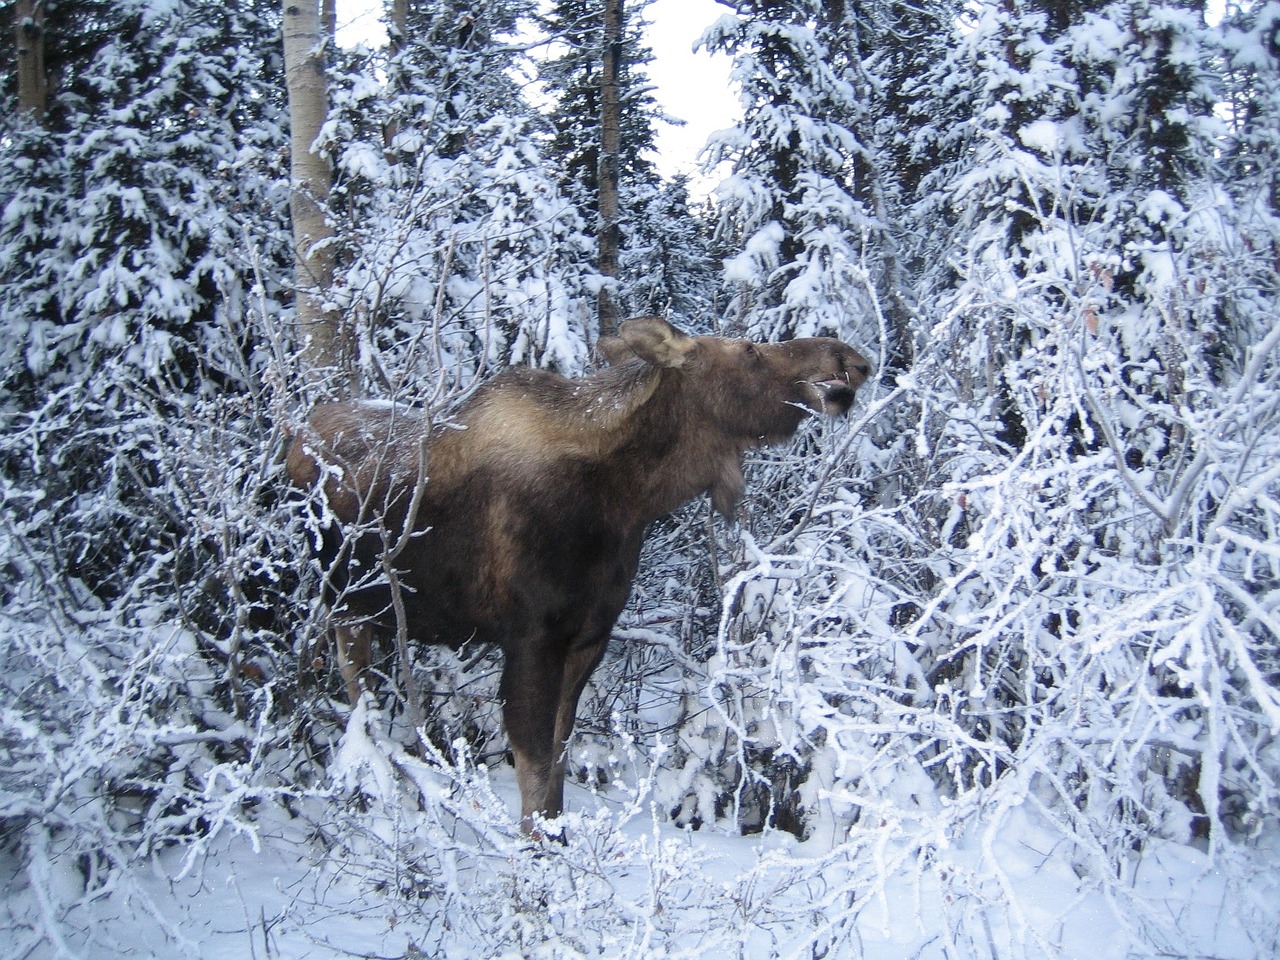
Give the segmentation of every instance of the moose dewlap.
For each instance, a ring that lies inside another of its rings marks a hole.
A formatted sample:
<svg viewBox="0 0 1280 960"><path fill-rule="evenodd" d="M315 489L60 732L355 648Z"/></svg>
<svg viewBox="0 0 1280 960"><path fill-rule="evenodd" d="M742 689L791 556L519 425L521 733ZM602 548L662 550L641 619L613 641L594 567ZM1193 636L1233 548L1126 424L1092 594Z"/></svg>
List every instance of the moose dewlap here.
<svg viewBox="0 0 1280 960"><path fill-rule="evenodd" d="M371 630L394 630L401 619L413 641L458 645L473 639L498 643L505 657L500 693L521 796L522 826L529 831L537 814L555 818L562 811L565 752L580 695L627 600L648 525L706 491L718 511L730 516L743 492L742 455L750 448L791 438L807 414L846 414L871 369L860 353L832 338L810 338L772 344L683 334L659 318L624 322L618 338L600 343L612 366L577 381L534 369L509 369L478 389L451 425L428 431L419 414L408 408L360 401L319 406L291 443L285 464L293 485L315 494L317 507L330 520L321 550L344 678L354 703L364 684ZM384 568L393 568L399 589L393 594Z"/></svg>

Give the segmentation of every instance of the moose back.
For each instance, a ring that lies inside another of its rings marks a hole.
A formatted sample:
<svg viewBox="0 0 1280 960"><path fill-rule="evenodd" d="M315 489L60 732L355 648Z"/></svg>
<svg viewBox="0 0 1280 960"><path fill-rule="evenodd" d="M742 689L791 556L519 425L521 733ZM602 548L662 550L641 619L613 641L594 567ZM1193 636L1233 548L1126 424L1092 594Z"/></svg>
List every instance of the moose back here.
<svg viewBox="0 0 1280 960"><path fill-rule="evenodd" d="M565 753L581 693L627 600L648 525L706 491L718 511L730 517L744 490L742 455L751 448L788 439L810 413L845 414L871 369L860 353L832 338L810 338L771 344L684 334L657 317L624 322L619 337L599 345L612 366L579 380L528 368L511 368L479 388L450 424L427 428L419 411L389 404L357 401L319 406L291 442L285 465L292 484L311 493L328 523L320 553L327 575L326 598L335 616L339 661L353 703L365 685L371 633L405 627L411 640L457 646L472 639L497 643L505 655L499 694L521 796L521 827L530 832L538 815L553 818L562 813Z"/></svg>

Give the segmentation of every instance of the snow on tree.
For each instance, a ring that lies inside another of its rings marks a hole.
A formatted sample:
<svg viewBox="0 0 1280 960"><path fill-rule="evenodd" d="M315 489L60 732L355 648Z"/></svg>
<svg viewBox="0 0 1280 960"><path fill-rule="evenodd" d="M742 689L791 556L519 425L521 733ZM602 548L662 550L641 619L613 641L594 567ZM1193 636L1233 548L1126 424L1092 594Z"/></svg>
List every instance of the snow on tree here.
<svg viewBox="0 0 1280 960"><path fill-rule="evenodd" d="M47 109L48 103L48 76L45 61L44 30L45 13L44 4L31 0L19 0L14 6L14 43L17 65L18 104L20 109L40 121Z"/></svg>
<svg viewBox="0 0 1280 960"><path fill-rule="evenodd" d="M739 251L726 265L725 278L735 296L729 307L731 320L753 334L768 337L832 334L870 343L880 336L874 325L859 319L868 313L865 235L875 230L873 214L858 196L857 167L865 146L853 128L861 110L854 66L858 57L856 35L849 32L840 5L773 0L738 5L736 15L724 15L702 38L707 49L728 52L734 59L732 79L739 88L744 117L739 127L711 144L710 161L732 160L734 174L716 190L723 233L735 239Z"/></svg>
<svg viewBox="0 0 1280 960"><path fill-rule="evenodd" d="M654 530L632 604L582 709L565 843L530 853L516 828L485 651L406 656L407 688L392 683L352 711L336 697L298 505L281 496L275 455L303 394L299 343L282 320L294 285L279 5L103 0L43 7L49 103L41 124L13 109L0 122L0 485L0 861L15 955L197 952L190 913L241 891L287 859L311 877L274 891L279 903L242 923L254 950L316 952L318 916L357 932L362 952L415 954L1070 957L1109 951L1271 958L1280 928L1273 848L1280 801L1280 467L1280 343L1276 305L1276 4L1242 4L1211 29L1195 5L1137 0L955 4L743 2L711 29L707 43L733 52L747 122L717 149L737 164L719 199L733 300L713 302L706 244L680 186L637 180L622 259L625 303L770 336L831 331L874 347L878 375L845 425L807 430L790 449L752 458L751 499L734 528L693 507ZM336 172L328 210L339 253L329 297L358 332L360 375L370 392L440 410L494 366L517 361L578 370L593 336L592 238L546 123L519 95L521 5L398 4L391 50L335 53L319 150ZM431 699L427 734L407 728L409 690ZM19 102L16 58L0 77L7 104ZM202 933L239 922L197 913ZM564 110L557 121L582 125L599 114Z"/></svg>
<svg viewBox="0 0 1280 960"><path fill-rule="evenodd" d="M725 613L702 693L689 710L712 753L679 752L680 776L667 787L682 818L700 822L731 809L746 822L780 825L870 853L889 809L937 826L961 799L1032 791L1054 813L1081 872L1114 877L1130 850L1159 838L1204 839L1220 852L1254 835L1276 798L1276 771L1252 762L1274 720L1275 619L1238 574L1273 567L1275 555L1258 525L1277 478L1262 450L1272 445L1276 336L1231 289L1274 290L1274 264L1224 172L1214 35L1184 8L1119 4L1078 9L982 4L938 46L951 52L915 83L917 130L918 155L934 159L898 184L887 162L884 187L908 221L895 228L911 258L938 263L919 279L916 362L845 440L822 450L803 484L764 482L768 504L754 523L743 563L724 585ZM740 166L721 197L758 217L735 263L758 292L802 254L782 215L804 205L780 188L795 178L752 174L769 189L749 191ZM750 76L801 75L781 54L818 48L818 12L779 27L776 6L763 18L722 19L715 36L751 37L776 66ZM766 144L805 144L775 134L742 139L743 157ZM1213 439L1226 423L1247 423L1238 444ZM1224 357L1225 336L1243 336L1246 346ZM1239 477L1232 494L1210 477ZM859 284L875 316L875 286ZM789 94L773 116L804 102Z"/></svg>
<svg viewBox="0 0 1280 960"><path fill-rule="evenodd" d="M540 25L550 39L550 56L538 63L539 78L555 100L548 116L554 132L545 150L567 194L573 198L584 221L597 226L597 269L600 275L601 336L620 318L671 309L695 317L702 307L690 299L654 298L654 279L669 270L672 242L678 237L691 255L705 259L707 250L690 218L680 185L662 183L653 161L656 124L681 122L667 116L656 102L644 68L653 56L643 40L644 3L626 7L596 2L568 2L556 4ZM611 30L618 34L615 42L606 35ZM604 121L616 112L616 121Z"/></svg>
<svg viewBox="0 0 1280 960"><path fill-rule="evenodd" d="M1277 132L1280 115L1280 7L1271 2L1236 7L1222 25L1221 56L1225 67L1221 101L1230 131L1225 143L1227 184L1242 212L1240 247L1220 251L1241 266L1260 264L1276 261L1280 232L1276 219L1280 209L1280 136ZM1233 297L1222 304L1227 322L1221 325L1222 349L1237 357L1267 331L1270 313L1269 302L1275 291L1274 276L1265 268L1249 282L1235 286Z"/></svg>
<svg viewBox="0 0 1280 960"><path fill-rule="evenodd" d="M44 24L50 99L42 125L6 115L0 170L0 377L0 480L4 490L0 561L14 575L4 588L0 657L3 830L18 867L14 884L44 903L87 903L110 889L137 889L129 867L137 855L195 835L200 826L240 815L231 784L255 765L244 748L269 696L252 701L243 686L280 652L280 645L252 647L252 603L227 604L228 591L287 578L281 547L235 542L261 483L265 409L249 410L265 395L275 346L254 321L260 310L278 311L287 256L281 72L274 6L213 7L198 3L119 2L49 6ZM57 914L35 915L21 925L35 941L61 942ZM204 416L220 418L221 433L199 432Z"/></svg>
<svg viewBox="0 0 1280 960"><path fill-rule="evenodd" d="M623 292L626 311L631 316L668 315L681 327L714 330L717 313L715 295L718 288L718 274L711 241L713 226L708 212L690 200L687 178L677 177L671 181L658 184L643 183L632 185L628 192L632 212L628 225L621 269L624 277L630 278Z"/></svg>
<svg viewBox="0 0 1280 960"><path fill-rule="evenodd" d="M586 318L574 297L581 291L580 266L588 242L579 219L547 171L535 138L538 122L514 79L524 52L514 36L523 9L517 4L491 4L481 11L444 4L410 9L409 28L385 66L377 55L366 55L337 85L332 115L323 138L339 169L337 215L347 248L340 274L342 308L357 318L366 380L381 393L402 390L409 372L421 383L458 388L492 365L515 362L578 370L586 357ZM376 73L388 69L385 86Z"/></svg>

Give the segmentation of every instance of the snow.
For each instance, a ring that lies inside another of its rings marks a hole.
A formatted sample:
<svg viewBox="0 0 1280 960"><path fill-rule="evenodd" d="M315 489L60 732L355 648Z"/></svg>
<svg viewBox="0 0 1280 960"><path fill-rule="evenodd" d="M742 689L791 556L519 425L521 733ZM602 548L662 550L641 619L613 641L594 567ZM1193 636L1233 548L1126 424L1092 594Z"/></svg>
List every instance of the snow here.
<svg viewBox="0 0 1280 960"><path fill-rule="evenodd" d="M567 842L527 842L487 825L455 820L455 850L414 849L414 818L437 822L440 814L393 811L374 802L365 813L341 818L401 839L375 854L360 839L334 837L328 849L316 841L311 809L292 819L279 809L261 811L252 836L227 831L209 840L188 870L182 849L167 850L139 869L133 885L71 908L63 915L61 956L106 956L126 949L132 957L297 958L429 955L447 957L522 956L694 957L711 955L774 958L824 956L930 960L956 956L1122 958L1153 954L1241 959L1264 957L1274 943L1257 924L1258 911L1273 918L1279 878L1260 872L1245 889L1231 889L1204 853L1184 845L1158 841L1124 865L1123 900L1101 878L1082 873L1052 827L1027 802L995 807L949 836L940 816L922 819L911 831L886 822L884 841L859 849L776 833L737 838L715 830L683 830L654 818L643 798L573 789ZM9 886L4 908L19 949L37 910L29 889ZM75 870L51 855L46 894L71 904L81 886ZM486 801L512 802L516 792L510 771L488 771ZM46 943L23 956L59 956L55 943ZM397 852L405 856L402 879L392 882Z"/></svg>
<svg viewBox="0 0 1280 960"><path fill-rule="evenodd" d="M352 708L334 700L306 508L280 482L282 440L315 394L290 306L297 281L287 229L288 184L275 17L178 0L125 0L93 7L105 39L68 70L49 129L16 116L0 140L0 369L0 884L0 956L902 958L1122 958L1182 956L1270 960L1280 954L1280 673L1280 337L1276 307L1274 3L1242 6L1210 31L1193 11L1112 4L1055 24L1042 11L980 1L960 26L913 6L903 32L841 4L768 5L718 17L703 42L730 57L743 120L715 137L713 158L733 165L704 216L657 184L626 183L629 247L616 291L639 311L681 310L690 324L768 339L833 333L863 349L877 370L847 421L807 425L791 446L747 457L749 497L737 526L709 518L704 503L655 525L630 605L580 710L563 844L522 838L501 723L496 655L412 647L406 669L430 705L419 755L394 683ZM338 169L332 214L342 256L325 299L352 320L364 385L436 418L499 366L523 362L580 374L596 336L592 208L570 193L547 129L490 47L457 57L454 9L434 4L425 43L390 85L383 55L335 56L324 148ZM498 2L473 9L500 24L524 9Z"/></svg>
<svg viewBox="0 0 1280 960"><path fill-rule="evenodd" d="M1050 156L1082 152L1085 148L1085 140L1080 136L1079 123L1075 118L1063 121L1039 120L1020 129L1018 133L1019 140L1027 147L1041 152Z"/></svg>
<svg viewBox="0 0 1280 960"><path fill-rule="evenodd" d="M748 282L756 279L762 271L767 272L777 263L778 248L784 237L783 226L775 221L764 225L748 239L742 252L727 262L725 266L725 279L730 282ZM721 191L726 194L733 189L729 184L724 184Z"/></svg>

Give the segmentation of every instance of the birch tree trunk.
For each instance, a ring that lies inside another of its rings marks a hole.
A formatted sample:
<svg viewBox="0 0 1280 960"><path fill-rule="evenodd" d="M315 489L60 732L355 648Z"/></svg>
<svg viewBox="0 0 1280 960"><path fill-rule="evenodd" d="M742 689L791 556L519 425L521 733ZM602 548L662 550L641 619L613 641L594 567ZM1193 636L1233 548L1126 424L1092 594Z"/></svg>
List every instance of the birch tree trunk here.
<svg viewBox="0 0 1280 960"><path fill-rule="evenodd" d="M15 18L14 27L19 111L41 121L47 111L48 101L48 78L45 59L44 24L44 0L17 0L14 9Z"/></svg>
<svg viewBox="0 0 1280 960"><path fill-rule="evenodd" d="M619 273L619 158L621 150L621 109L619 93L619 71L622 52L622 36L624 0L605 0L601 93L601 144L598 181L599 224L598 229L598 270L606 279L598 296L598 315L601 337L617 334L619 319L611 282Z"/></svg>
<svg viewBox="0 0 1280 960"><path fill-rule="evenodd" d="M356 392L354 333L328 297L333 284L336 253L333 229L326 216L333 175L328 160L313 147L328 113L327 87L322 54L323 42L321 0L284 0L283 40L291 131L291 180L290 209L295 251L295 304L307 389L317 397L343 397ZM325 0L324 22L332 23L332 0Z"/></svg>

